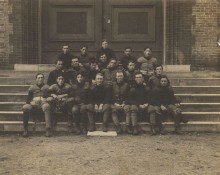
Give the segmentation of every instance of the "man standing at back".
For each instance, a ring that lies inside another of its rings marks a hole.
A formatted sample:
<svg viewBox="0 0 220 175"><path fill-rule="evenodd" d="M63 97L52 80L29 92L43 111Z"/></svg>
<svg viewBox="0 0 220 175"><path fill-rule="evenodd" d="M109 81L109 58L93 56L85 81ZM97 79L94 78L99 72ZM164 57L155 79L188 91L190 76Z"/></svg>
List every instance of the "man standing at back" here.
<svg viewBox="0 0 220 175"><path fill-rule="evenodd" d="M73 57L73 56L69 51L69 47L70 46L67 45L63 46L62 51L63 52L58 55L58 59L63 61L63 69L66 70L70 68L71 66L71 60Z"/></svg>

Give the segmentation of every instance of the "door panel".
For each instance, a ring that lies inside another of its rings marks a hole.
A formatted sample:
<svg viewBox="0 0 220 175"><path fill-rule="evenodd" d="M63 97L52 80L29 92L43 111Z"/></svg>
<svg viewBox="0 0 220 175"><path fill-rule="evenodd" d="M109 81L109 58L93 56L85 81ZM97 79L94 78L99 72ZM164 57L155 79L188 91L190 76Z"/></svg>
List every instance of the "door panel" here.
<svg viewBox="0 0 220 175"><path fill-rule="evenodd" d="M79 50L82 45L87 45L89 48L90 55L96 56L96 50L101 47L101 40L105 38L109 41L110 47L115 51L118 58L122 56L124 48L128 46L132 47L135 56L138 57L143 54L143 49L146 47L152 47L154 56L160 60L162 59L163 39L163 33L162 26L163 28L162 7L162 0L82 0L44 0L42 6L42 63L53 63L55 60L63 45L68 44L70 47L73 54L78 54Z"/></svg>
<svg viewBox="0 0 220 175"><path fill-rule="evenodd" d="M102 0L44 0L42 6L42 63L54 63L58 55L61 51L63 45L69 45L72 53L76 55L79 51L82 45L87 45L92 53L95 53L102 38L102 9Z"/></svg>

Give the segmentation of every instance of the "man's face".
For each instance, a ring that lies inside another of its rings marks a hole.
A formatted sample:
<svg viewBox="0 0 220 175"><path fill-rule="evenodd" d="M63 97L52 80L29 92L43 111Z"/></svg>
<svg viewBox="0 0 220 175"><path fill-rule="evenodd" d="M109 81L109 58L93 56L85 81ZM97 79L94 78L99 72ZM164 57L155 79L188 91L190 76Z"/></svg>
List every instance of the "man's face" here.
<svg viewBox="0 0 220 175"><path fill-rule="evenodd" d="M60 86L64 85L64 77L60 76L57 78L57 84Z"/></svg>
<svg viewBox="0 0 220 175"><path fill-rule="evenodd" d="M132 52L131 49L125 49L125 51L124 52L126 56L130 56Z"/></svg>
<svg viewBox="0 0 220 175"><path fill-rule="evenodd" d="M107 56L104 54L100 56L100 61L103 63L107 62Z"/></svg>
<svg viewBox="0 0 220 175"><path fill-rule="evenodd" d="M122 72L118 72L117 74L116 72L116 79L118 83L123 82L124 78L124 76Z"/></svg>
<svg viewBox="0 0 220 175"><path fill-rule="evenodd" d="M133 71L135 68L135 64L133 63L129 63L128 66L127 66L129 71Z"/></svg>
<svg viewBox="0 0 220 175"><path fill-rule="evenodd" d="M143 75L141 74L136 74L135 76L135 80L137 84L142 84L144 79L143 80Z"/></svg>
<svg viewBox="0 0 220 175"><path fill-rule="evenodd" d="M155 73L157 74L155 75L161 75L162 73L162 67L160 66L161 67L156 67Z"/></svg>
<svg viewBox="0 0 220 175"><path fill-rule="evenodd" d="M62 49L65 55L69 50L69 47L67 46L63 46L63 49Z"/></svg>
<svg viewBox="0 0 220 175"><path fill-rule="evenodd" d="M98 86L102 84L103 82L103 76L99 75L97 75L95 81L96 79L96 83Z"/></svg>
<svg viewBox="0 0 220 175"><path fill-rule="evenodd" d="M36 78L36 81L38 85L42 85L44 82L44 76L40 74L40 76L39 74Z"/></svg>
<svg viewBox="0 0 220 175"><path fill-rule="evenodd" d="M92 70L96 70L96 68L97 64L95 63L91 63L90 66L91 71Z"/></svg>
<svg viewBox="0 0 220 175"><path fill-rule="evenodd" d="M78 67L79 66L79 62L78 58L73 58L71 63L72 67Z"/></svg>
<svg viewBox="0 0 220 175"><path fill-rule="evenodd" d="M102 46L104 49L108 48L108 43L109 42L105 41L103 43L102 41Z"/></svg>
<svg viewBox="0 0 220 175"><path fill-rule="evenodd" d="M83 77L80 73L78 76L77 74L77 81L78 83L82 83L84 78Z"/></svg>
<svg viewBox="0 0 220 175"><path fill-rule="evenodd" d="M111 60L109 64L110 69L111 68L115 68L116 66L116 60Z"/></svg>
<svg viewBox="0 0 220 175"><path fill-rule="evenodd" d="M151 56L152 53L150 49L148 47L144 52L145 57L147 57Z"/></svg>
<svg viewBox="0 0 220 175"><path fill-rule="evenodd" d="M162 87L166 87L168 85L168 81L167 78L161 78L160 83Z"/></svg>
<svg viewBox="0 0 220 175"><path fill-rule="evenodd" d="M82 55L85 55L87 52L87 48L86 47L82 47L81 50L80 50Z"/></svg>
<svg viewBox="0 0 220 175"><path fill-rule="evenodd" d="M63 66L63 61L57 61L57 62L56 66L57 70L61 70Z"/></svg>

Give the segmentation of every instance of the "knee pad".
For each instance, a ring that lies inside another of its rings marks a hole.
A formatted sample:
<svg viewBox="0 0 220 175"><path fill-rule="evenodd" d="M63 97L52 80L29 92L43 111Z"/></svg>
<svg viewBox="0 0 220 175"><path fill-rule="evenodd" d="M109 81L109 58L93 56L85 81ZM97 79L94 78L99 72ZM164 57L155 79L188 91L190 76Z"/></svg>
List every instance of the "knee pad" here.
<svg viewBox="0 0 220 175"><path fill-rule="evenodd" d="M43 112L48 111L52 110L51 109L50 105L47 103L42 105L42 110Z"/></svg>
<svg viewBox="0 0 220 175"><path fill-rule="evenodd" d="M30 112L33 108L30 104L26 104L22 107L22 111L25 112Z"/></svg>
<svg viewBox="0 0 220 175"><path fill-rule="evenodd" d="M79 111L79 107L77 106L73 106L71 111L72 111L73 114L77 114Z"/></svg>

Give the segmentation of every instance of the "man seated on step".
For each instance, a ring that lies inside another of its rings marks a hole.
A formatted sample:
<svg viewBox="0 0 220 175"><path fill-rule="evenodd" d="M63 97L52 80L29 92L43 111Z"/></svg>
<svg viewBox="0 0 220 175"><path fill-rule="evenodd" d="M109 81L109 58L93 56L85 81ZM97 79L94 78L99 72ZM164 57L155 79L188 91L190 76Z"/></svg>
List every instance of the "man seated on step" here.
<svg viewBox="0 0 220 175"><path fill-rule="evenodd" d="M161 75L160 80L159 78L160 84L159 88L152 89L150 93L149 106L148 111L150 115L151 133L151 135L162 134L166 134L164 127L161 123L165 120L164 118L164 114L166 114L166 116L170 116L174 121L175 131L176 134L181 134L180 128L181 112L180 106L174 95L174 91L170 88L170 84L168 79L165 75Z"/></svg>
<svg viewBox="0 0 220 175"><path fill-rule="evenodd" d="M69 92L71 87L69 84L65 83L65 80L63 74L59 74L56 79L57 83L49 87L49 96L47 99L48 102L51 106L53 113L60 113L60 112L64 115L68 117L69 120L71 116L71 108L68 97L69 97ZM53 122L55 122L54 124L57 122L55 121Z"/></svg>
<svg viewBox="0 0 220 175"><path fill-rule="evenodd" d="M128 100L128 104L131 106L125 107L125 111L129 113L129 115L127 115L126 124L127 132L130 133L134 133L132 134L137 135L139 134L138 125L138 116L140 116L140 114L144 115L145 119L147 116L148 103L149 93L149 89L144 82L144 77L142 73L141 72L137 72L135 75L135 83L131 86L129 95Z"/></svg>
<svg viewBox="0 0 220 175"><path fill-rule="evenodd" d="M136 65L135 62L131 61L129 63L128 61L127 70L125 72L127 82L131 85L135 82L135 74L139 71L136 69Z"/></svg>
<svg viewBox="0 0 220 175"><path fill-rule="evenodd" d="M139 57L137 60L137 64L139 69L143 74L145 78L145 79L147 82L149 78L154 72L154 68L153 70L154 65L156 65L158 61L157 60L155 57L152 57L152 49L148 47L147 47L145 48L144 49L144 56Z"/></svg>
<svg viewBox="0 0 220 175"><path fill-rule="evenodd" d="M63 74L65 77L65 72L63 68L63 61L61 60L57 60L56 63L56 69L50 72L48 77L47 84L50 86L57 83L56 79L58 75ZM65 79L66 81L66 76Z"/></svg>
<svg viewBox="0 0 220 175"><path fill-rule="evenodd" d="M160 78L163 74L163 66L160 64L155 64L154 67L154 73L149 79L147 83L148 87L151 89L159 88L160 86ZM172 88L171 86L170 84L170 88Z"/></svg>
<svg viewBox="0 0 220 175"><path fill-rule="evenodd" d="M156 64L154 67L154 75L152 75L149 79L147 84L150 89L153 90L161 87L160 83L160 79L162 75L163 77L163 66L160 64ZM181 115L181 119L180 121L184 123L185 123L189 122L182 116ZM176 97L176 99L180 104L181 99L178 97ZM172 90L173 89L170 83L169 84L169 88ZM168 80L169 82L169 79Z"/></svg>
<svg viewBox="0 0 220 175"><path fill-rule="evenodd" d="M76 120L75 121L76 133L78 135L82 133L85 134L87 134L87 104L88 92L90 87L90 83L85 81L84 76L82 73L78 73L76 77L76 81L75 84L73 84L70 90L69 97L70 97L69 100L72 105L72 119ZM72 129L72 122L71 120L70 127L70 132ZM81 128L80 124L81 122L82 126Z"/></svg>
<svg viewBox="0 0 220 175"><path fill-rule="evenodd" d="M79 73L83 73L85 72L85 68L83 66L79 61L79 58L75 56L72 58L71 65L71 67L68 71L67 75L68 83L72 84L70 85L74 84L74 82L76 79L76 75Z"/></svg>
<svg viewBox="0 0 220 175"><path fill-rule="evenodd" d="M71 60L73 57L73 53L72 55L69 51L69 47L68 45L64 45L62 48L62 54L61 52L58 56L58 59L63 61L63 68L64 70L68 70L71 66Z"/></svg>
<svg viewBox="0 0 220 175"><path fill-rule="evenodd" d="M100 72L96 75L95 82L90 88L88 96L88 101L87 110L89 122L90 123L89 130L91 132L96 130L94 116L95 118L95 114L101 114L103 119L103 124L102 128L104 132L107 132L107 126L110 115L111 109L110 105L112 100L111 101L112 98L111 87L108 86L104 84L103 76Z"/></svg>
<svg viewBox="0 0 220 175"><path fill-rule="evenodd" d="M114 58L112 58L109 63L107 67L107 68L104 69L100 72L102 73L104 77L104 81L106 84L110 84L110 86L115 79L115 77L117 70L117 60Z"/></svg>
<svg viewBox="0 0 220 175"><path fill-rule="evenodd" d="M23 111L23 121L24 131L23 136L26 137L28 136L28 123L30 115L39 110L43 111L45 119L46 125L46 132L45 136L47 137L51 136L51 108L49 104L47 103L46 99L48 95L48 91L49 87L48 85L44 84L44 74L40 73L39 72L36 76L36 84L31 86L28 91L28 94L26 104L24 105L22 109Z"/></svg>
<svg viewBox="0 0 220 175"><path fill-rule="evenodd" d="M116 128L116 132L119 134L122 133L121 125L120 124L119 119L119 115L121 115L123 116L124 114L129 115L125 110L125 109L129 109L129 107L127 103L127 99L129 94L129 85L125 80L124 72L122 70L118 70L116 73L116 79L113 83L112 88L113 97L112 104L112 119L114 124ZM130 116L126 117L127 118Z"/></svg>

